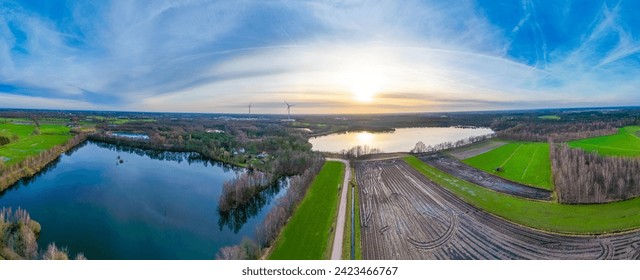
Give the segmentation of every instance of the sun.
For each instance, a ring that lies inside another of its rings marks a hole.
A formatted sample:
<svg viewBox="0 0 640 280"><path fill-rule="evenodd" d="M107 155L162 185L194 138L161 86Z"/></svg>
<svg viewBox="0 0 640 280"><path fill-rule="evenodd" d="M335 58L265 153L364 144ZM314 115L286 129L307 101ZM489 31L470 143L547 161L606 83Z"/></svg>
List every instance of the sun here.
<svg viewBox="0 0 640 280"><path fill-rule="evenodd" d="M371 86L363 85L352 86L352 93L354 94L354 98L359 102L368 103L373 101L373 98L375 94L375 90L370 87Z"/></svg>

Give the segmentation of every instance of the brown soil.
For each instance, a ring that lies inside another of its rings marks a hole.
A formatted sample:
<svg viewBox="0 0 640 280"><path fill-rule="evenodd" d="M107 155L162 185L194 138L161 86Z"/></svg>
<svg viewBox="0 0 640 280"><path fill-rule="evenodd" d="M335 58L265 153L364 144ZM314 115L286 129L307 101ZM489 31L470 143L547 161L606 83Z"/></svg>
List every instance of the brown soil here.
<svg viewBox="0 0 640 280"><path fill-rule="evenodd" d="M361 212L363 255L364 259L640 259L640 231L614 235L600 236L569 236L544 232L521 226L507 221L482 211L468 204L428 179L400 159L394 160L357 162L356 176L361 193Z"/></svg>

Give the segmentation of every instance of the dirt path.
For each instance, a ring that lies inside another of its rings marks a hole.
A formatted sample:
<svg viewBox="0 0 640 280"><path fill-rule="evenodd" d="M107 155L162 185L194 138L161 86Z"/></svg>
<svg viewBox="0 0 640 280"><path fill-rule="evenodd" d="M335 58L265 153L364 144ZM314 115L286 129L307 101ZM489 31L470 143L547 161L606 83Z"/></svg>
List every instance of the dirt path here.
<svg viewBox="0 0 640 280"><path fill-rule="evenodd" d="M347 194L350 178L350 166L349 161L342 159L332 158L328 158L325 160L333 161L337 161L341 162L345 164L345 172L339 206L338 215L336 223L336 227L331 255L331 260L340 260L342 256L342 251L344 232L344 228L346 217Z"/></svg>

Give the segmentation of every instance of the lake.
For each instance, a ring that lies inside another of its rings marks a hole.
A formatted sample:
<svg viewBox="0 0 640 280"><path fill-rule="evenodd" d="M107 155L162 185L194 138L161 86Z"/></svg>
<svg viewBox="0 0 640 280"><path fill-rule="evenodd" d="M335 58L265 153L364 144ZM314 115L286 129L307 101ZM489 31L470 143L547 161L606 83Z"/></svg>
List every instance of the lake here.
<svg viewBox="0 0 640 280"><path fill-rule="evenodd" d="M150 151L88 141L62 156L34 177L19 182L0 196L0 207L24 208L43 226L38 242L41 249L46 249L47 244L54 242L60 247L67 247L73 258L77 252L83 252L88 259L213 259L219 248L239 243L244 236L255 237L255 227L261 223L275 201L286 190L286 180L282 180L233 213L219 213L217 206L223 183L245 170L202 159L198 154Z"/></svg>
<svg viewBox="0 0 640 280"><path fill-rule="evenodd" d="M393 132L384 132L378 133L366 132L352 132L333 134L312 138L308 141L313 145L313 150L338 153L343 149L347 150L358 145L363 146L367 145L372 148L377 148L386 153L397 152L408 152L413 149L418 141L421 141L427 145L436 145L445 142L453 142L475 136L480 136L494 133L491 129L487 128L436 127L424 127L422 128L401 128L397 129Z"/></svg>

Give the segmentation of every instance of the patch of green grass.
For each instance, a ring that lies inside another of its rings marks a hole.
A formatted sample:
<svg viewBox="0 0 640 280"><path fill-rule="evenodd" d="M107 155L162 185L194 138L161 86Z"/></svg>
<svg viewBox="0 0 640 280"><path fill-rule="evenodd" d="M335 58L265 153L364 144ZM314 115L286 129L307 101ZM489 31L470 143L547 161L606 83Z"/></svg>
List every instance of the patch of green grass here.
<svg viewBox="0 0 640 280"><path fill-rule="evenodd" d="M348 192L347 203L347 209L346 207L348 217L345 221L345 228L343 244L342 260L351 260L351 237L352 219L356 218L353 223L355 227L354 230L355 239L354 242L356 244L354 248L354 252L355 254L354 259L361 260L362 258L361 235L359 197L359 190L357 186L357 182L353 175ZM351 215L351 211L352 205L351 201L354 194L354 216ZM352 169L351 174L356 174Z"/></svg>
<svg viewBox="0 0 640 280"><path fill-rule="evenodd" d="M463 162L469 165L512 181L531 186L549 190L553 190L553 185L549 149L548 143L530 142L512 142L485 153L463 160ZM496 171L497 167L501 170Z"/></svg>
<svg viewBox="0 0 640 280"><path fill-rule="evenodd" d="M630 126L619 129L618 133L613 135L590 138L572 141L567 144L571 147L583 149L583 150L591 152L597 152L598 154L612 156L628 156L635 157L640 156L640 138L638 134L640 131L640 126Z"/></svg>
<svg viewBox="0 0 640 280"><path fill-rule="evenodd" d="M318 175L317 175L304 198L276 241L269 259L306 260L316 260L328 258L330 253L330 240L334 234L332 229L337 213L340 186L343 179L345 166L342 162L327 161Z"/></svg>
<svg viewBox="0 0 640 280"><path fill-rule="evenodd" d="M516 197L496 192L457 178L429 165L412 156L404 158L405 162L439 185L447 189L465 201L483 210L519 224L548 231L575 234L595 234L610 233L640 228L640 198L618 202L602 204L579 205L561 204L554 202L548 202L529 200Z"/></svg>
<svg viewBox="0 0 640 280"><path fill-rule="evenodd" d="M544 120L560 120L561 118L560 116L554 115L547 115L543 116L539 116L538 118Z"/></svg>
<svg viewBox="0 0 640 280"><path fill-rule="evenodd" d="M27 125L8 123L0 123L0 134L5 135L18 135L18 140L0 147L0 157L5 160L4 164L9 166L20 162L28 157L38 155L40 152L48 150L54 146L66 143L72 136L69 132L69 128L63 125L43 124L40 127L40 135L33 135L35 125Z"/></svg>

